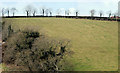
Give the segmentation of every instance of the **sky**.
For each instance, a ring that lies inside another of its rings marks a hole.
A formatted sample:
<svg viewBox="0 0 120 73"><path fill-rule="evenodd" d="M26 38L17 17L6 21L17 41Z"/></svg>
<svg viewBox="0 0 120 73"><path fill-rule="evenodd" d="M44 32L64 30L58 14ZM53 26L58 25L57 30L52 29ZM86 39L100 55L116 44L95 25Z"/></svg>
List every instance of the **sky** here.
<svg viewBox="0 0 120 73"><path fill-rule="evenodd" d="M120 0L0 0L0 11L3 8L9 8L9 9L13 7L15 7L17 10L18 11L14 14L18 16L19 14L19 16L26 15L25 11L25 7L28 5L30 5L36 8L37 8L37 15L41 15L40 9L43 7L49 9L49 7L52 11L54 16L55 14L56 16L57 11L60 10L60 15L64 15L66 13L63 11L68 10L72 11L71 12L70 16L71 15L75 15L75 11L74 13L75 10L79 10L79 15L82 16L90 16L90 10L94 9L96 11L95 15L98 16L99 16L99 12L102 10L104 14L104 16L108 16L107 12L111 10L113 12L111 13L116 13L118 9L118 1ZM12 15L12 13L9 14ZM5 15L7 15L6 13Z"/></svg>

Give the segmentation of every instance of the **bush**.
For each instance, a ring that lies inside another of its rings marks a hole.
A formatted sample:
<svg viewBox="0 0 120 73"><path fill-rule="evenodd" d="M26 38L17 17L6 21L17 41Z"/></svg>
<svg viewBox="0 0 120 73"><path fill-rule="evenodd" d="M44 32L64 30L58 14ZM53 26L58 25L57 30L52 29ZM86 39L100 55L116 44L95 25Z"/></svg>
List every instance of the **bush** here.
<svg viewBox="0 0 120 73"><path fill-rule="evenodd" d="M4 49L3 63L4 62L8 64L14 64L19 66L23 66L27 67L30 71L56 71L61 70L60 66L58 64L68 52L67 53L67 48L69 45L69 41L62 40L58 40L51 38L39 33L40 32L29 30L25 30L23 31L19 31L16 33L12 34L12 36L11 36L7 39Z"/></svg>

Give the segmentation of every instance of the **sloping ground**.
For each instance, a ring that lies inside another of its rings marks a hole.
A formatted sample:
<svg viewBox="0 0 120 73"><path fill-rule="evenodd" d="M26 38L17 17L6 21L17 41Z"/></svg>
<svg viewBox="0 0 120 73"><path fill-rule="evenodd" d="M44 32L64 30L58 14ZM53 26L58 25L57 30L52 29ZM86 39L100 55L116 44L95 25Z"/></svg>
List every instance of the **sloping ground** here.
<svg viewBox="0 0 120 73"><path fill-rule="evenodd" d="M56 18L10 18L6 19L3 20L6 21L6 24L12 24L13 29L17 30L22 29L22 31L25 27L30 26L34 29L32 30L36 29L33 27L37 26L37 29L42 29L47 35L55 38L59 38L70 39L72 43L72 45L71 50L74 51L74 54L71 54L69 58L68 56L66 59L67 63L65 65L66 70L84 71L114 71L118 69L118 23L114 21L99 21L95 20L79 19L74 19Z"/></svg>
<svg viewBox="0 0 120 73"><path fill-rule="evenodd" d="M118 29L119 27L118 32L118 37L119 37L118 41L118 45L119 51L118 49L119 53L119 55L118 53L119 57L119 62L118 60L119 64L118 62L119 68L119 73L120 73L120 22L118 22Z"/></svg>

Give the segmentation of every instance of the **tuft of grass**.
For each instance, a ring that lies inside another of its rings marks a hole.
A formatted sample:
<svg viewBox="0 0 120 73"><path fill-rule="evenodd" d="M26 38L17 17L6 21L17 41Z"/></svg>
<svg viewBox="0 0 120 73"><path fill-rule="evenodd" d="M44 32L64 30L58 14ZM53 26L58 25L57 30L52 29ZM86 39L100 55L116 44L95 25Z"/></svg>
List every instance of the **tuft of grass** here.
<svg viewBox="0 0 120 73"><path fill-rule="evenodd" d="M4 71L9 71L9 69L6 64L3 64L2 62L1 66L1 70Z"/></svg>

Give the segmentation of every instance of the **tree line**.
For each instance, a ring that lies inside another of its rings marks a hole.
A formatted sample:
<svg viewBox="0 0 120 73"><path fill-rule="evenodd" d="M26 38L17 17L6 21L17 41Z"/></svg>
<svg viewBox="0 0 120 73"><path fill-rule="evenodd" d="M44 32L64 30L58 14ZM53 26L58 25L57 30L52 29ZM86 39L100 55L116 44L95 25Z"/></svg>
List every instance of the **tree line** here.
<svg viewBox="0 0 120 73"><path fill-rule="evenodd" d="M38 11L38 9L31 5L27 5L24 9L24 10L26 14L26 16L36 16L36 15ZM9 18L11 12L12 16L15 16L15 13L19 10L14 7L12 8L2 8L2 16L4 17L6 13ZM42 8L38 8L40 9L40 13L43 14L40 16L52 16L53 12L54 11L50 8L40 7ZM58 16L62 16L60 14L63 10L65 15L65 16L69 16L71 13L71 11L69 9L65 10L57 9L56 14ZM112 13L111 10L106 12L109 18L110 17L113 15L114 17L118 16L118 12ZM93 9L89 11L91 15L89 16L94 17L97 12L95 9ZM80 14L80 10L76 9L74 11L75 16L79 16ZM101 10L98 12L99 16L99 17L103 17L104 16L104 12Z"/></svg>

